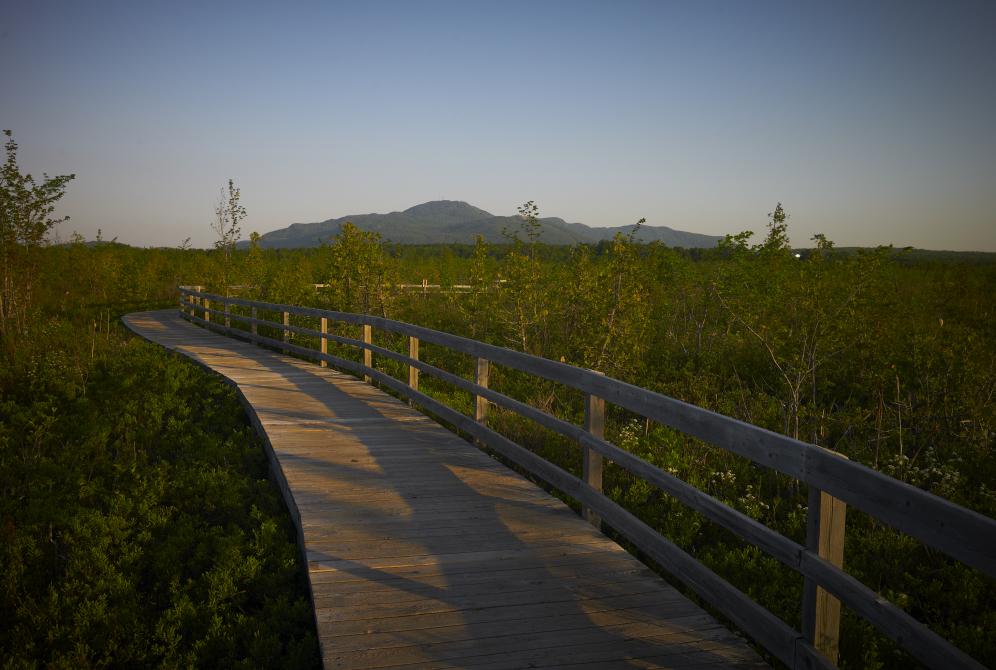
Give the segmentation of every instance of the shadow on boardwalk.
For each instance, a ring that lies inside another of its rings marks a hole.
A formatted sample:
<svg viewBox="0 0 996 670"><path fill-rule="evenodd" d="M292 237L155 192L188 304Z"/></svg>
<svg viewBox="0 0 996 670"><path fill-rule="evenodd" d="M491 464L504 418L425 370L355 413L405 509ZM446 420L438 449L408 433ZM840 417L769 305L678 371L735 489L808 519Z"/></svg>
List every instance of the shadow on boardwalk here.
<svg viewBox="0 0 996 670"><path fill-rule="evenodd" d="M554 498L398 400L354 378L211 333L186 323L171 311L130 315L127 322L137 333L187 355L234 382L270 442L303 541L325 666L332 668L528 668L765 667L746 645Z"/></svg>

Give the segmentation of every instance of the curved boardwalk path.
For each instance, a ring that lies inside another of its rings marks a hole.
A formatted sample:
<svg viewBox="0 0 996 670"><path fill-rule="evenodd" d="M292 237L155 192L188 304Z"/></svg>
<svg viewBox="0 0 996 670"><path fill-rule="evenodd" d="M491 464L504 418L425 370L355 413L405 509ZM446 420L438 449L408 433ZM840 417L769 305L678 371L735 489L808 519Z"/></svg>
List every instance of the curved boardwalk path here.
<svg viewBox="0 0 996 670"><path fill-rule="evenodd" d="M269 444L272 469L298 528L300 545L305 553L324 663L326 668L673 668L766 667L743 642L556 499L404 403L352 377L193 326L170 310L131 314L124 319L127 326L145 338L191 358L235 385L257 430Z"/></svg>

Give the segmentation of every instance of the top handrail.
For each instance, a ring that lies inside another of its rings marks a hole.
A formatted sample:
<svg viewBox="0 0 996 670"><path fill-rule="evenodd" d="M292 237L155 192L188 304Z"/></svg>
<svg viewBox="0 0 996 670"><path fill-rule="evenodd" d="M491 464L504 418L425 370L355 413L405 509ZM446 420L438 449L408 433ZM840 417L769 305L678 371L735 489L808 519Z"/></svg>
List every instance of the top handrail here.
<svg viewBox="0 0 996 670"><path fill-rule="evenodd" d="M841 500L991 576L996 576L996 521L849 460L834 452L578 367L424 327L382 317L223 296L181 286L180 293L187 298L224 303L224 311L198 305L206 319L184 312L185 317L211 326L210 313L253 324L251 340L318 359L372 378L424 407L507 456L593 510L652 557L677 569L681 578L791 667L819 667L826 662L785 624L590 486L464 415L372 367L288 343L286 334L295 332L355 346L424 371L567 436L652 483L825 588L932 667L982 667L965 654L809 548L800 545L655 466L569 422L446 371L409 356L372 344L368 337L359 340L288 324L290 314L380 329L438 345L560 383L639 414L798 479ZM286 335L283 342L255 334L257 324L281 328ZM285 313L282 324L255 318L257 310ZM228 311L231 304L254 309L252 318ZM195 306L181 300L181 310Z"/></svg>

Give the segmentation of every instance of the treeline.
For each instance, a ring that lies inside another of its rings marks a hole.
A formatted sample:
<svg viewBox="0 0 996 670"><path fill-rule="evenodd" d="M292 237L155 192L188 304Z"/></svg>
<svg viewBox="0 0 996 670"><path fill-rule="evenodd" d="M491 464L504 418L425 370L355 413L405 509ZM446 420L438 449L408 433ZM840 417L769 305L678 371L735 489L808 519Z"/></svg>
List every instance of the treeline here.
<svg viewBox="0 0 996 670"><path fill-rule="evenodd" d="M348 226L322 249L274 252L253 248L233 260L232 274L240 296L388 316L586 367L836 451L990 517L996 517L996 466L993 459L996 379L996 264L918 261L890 248L840 251L820 235L806 254L789 247L787 216L778 208L760 239L746 233L729 237L716 250L689 252L621 237L601 246L547 247L539 244L535 219L527 213L506 246L396 248L382 244L376 236ZM996 583L853 510L848 520L845 569L984 663L996 662ZM615 410L607 427L612 440L797 541L805 538L806 492L796 481L761 469L737 457ZM606 487L611 495L785 620L799 625L802 581L797 575L650 487L610 467ZM870 626L845 609L841 653L842 667L909 667L916 664ZM500 368L492 373L492 384L501 391L580 423L583 411L577 393ZM500 411L491 415L491 425L573 472L580 473L579 451L560 437ZM423 359L471 377L471 360L423 346ZM469 413L470 397L426 378L422 387ZM434 292L400 288L423 278L443 286ZM195 281L218 293L226 288L205 275ZM403 350L404 343L378 334L380 344ZM446 290L455 283L470 289Z"/></svg>
<svg viewBox="0 0 996 670"><path fill-rule="evenodd" d="M789 246L787 222L777 210L762 237L732 236L715 250L687 252L623 237L598 245L544 247L528 211L506 245L396 247L350 226L323 248L299 250L138 249L110 243L43 246L32 251L32 290L19 321L2 332L0 443L3 600L2 649L11 666L125 664L270 665L273 658L314 663L315 647L289 529L265 476L259 450L229 392L187 365L123 334L115 319L130 310L175 306L180 283L272 301L383 315L580 365L831 449L991 517L996 516L996 467L993 460L996 377L996 264L913 261L891 249L839 252L824 238L798 258ZM996 665L996 588L992 581L857 513L849 514L844 568L985 664ZM615 409L608 424L609 439L798 541L804 539L806 495L798 483ZM609 467L606 492L788 622L798 626L802 583L796 575L656 490ZM843 667L911 667L909 658L846 610L840 659ZM492 383L503 392L580 423L581 397L509 370L495 369ZM573 444L497 410L491 425L566 468L580 472L580 456ZM423 359L469 376L471 361L424 346ZM470 397L423 377L423 388L470 412ZM398 288L425 278L444 289L425 292ZM235 646L248 645L255 655L238 656Z"/></svg>

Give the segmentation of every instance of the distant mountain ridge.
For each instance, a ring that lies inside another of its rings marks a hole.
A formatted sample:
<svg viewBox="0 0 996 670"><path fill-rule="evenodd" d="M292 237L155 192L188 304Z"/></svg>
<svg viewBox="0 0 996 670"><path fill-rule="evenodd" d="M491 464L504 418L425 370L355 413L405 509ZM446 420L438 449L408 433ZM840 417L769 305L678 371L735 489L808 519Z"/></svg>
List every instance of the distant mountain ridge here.
<svg viewBox="0 0 996 670"><path fill-rule="evenodd" d="M295 223L285 228L272 231L261 236L260 245L265 248L294 248L319 246L335 236L346 222L350 222L362 230L379 233L385 241L403 244L474 243L477 235L482 235L486 241L494 243L506 242L503 230L518 231L521 220L519 216L497 216L462 201L441 200L423 203L399 212L351 215L313 223ZM569 223L558 217L540 218L541 228L541 242L554 245L571 245L579 243L595 243L613 238L616 233L628 234L634 225L603 228L595 228L579 223ZM636 238L644 242L660 241L669 246L691 248L714 247L722 237L675 230L666 226L640 226Z"/></svg>

